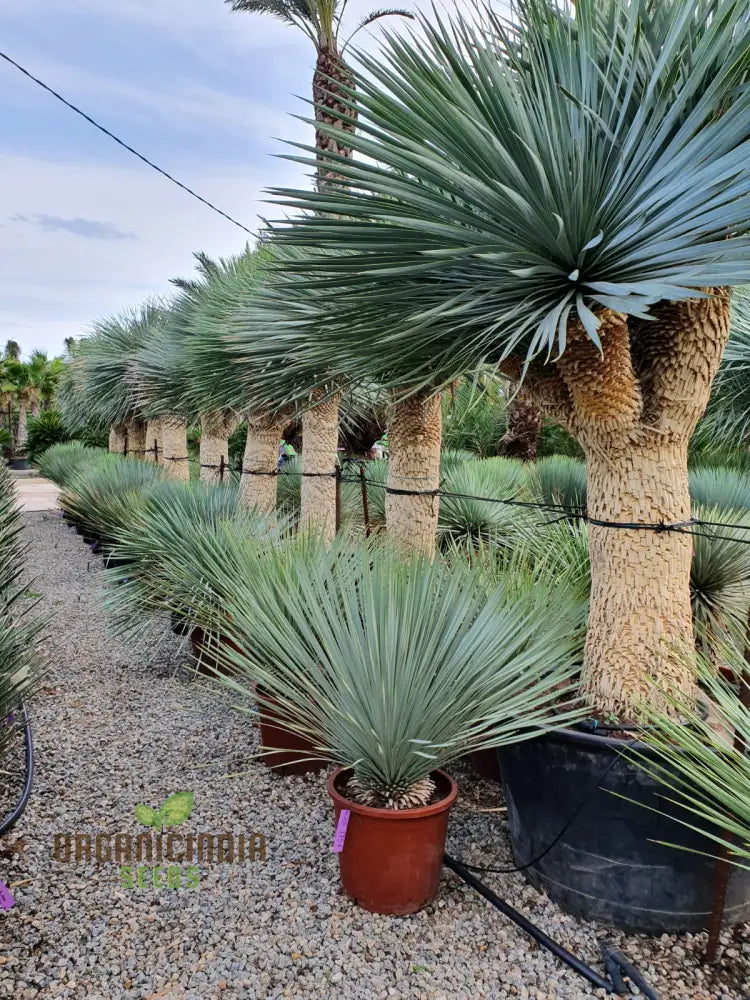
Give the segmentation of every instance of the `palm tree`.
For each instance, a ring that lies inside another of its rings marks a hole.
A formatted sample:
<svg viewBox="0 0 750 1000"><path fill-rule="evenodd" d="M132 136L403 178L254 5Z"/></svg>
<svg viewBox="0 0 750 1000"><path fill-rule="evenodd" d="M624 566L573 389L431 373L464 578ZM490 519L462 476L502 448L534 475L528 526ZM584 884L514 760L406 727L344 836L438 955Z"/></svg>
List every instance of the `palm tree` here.
<svg viewBox="0 0 750 1000"><path fill-rule="evenodd" d="M154 325L163 321L163 311L158 304L147 303L138 310L130 311L95 322L91 335L79 340L75 354L67 364L61 387L59 402L63 417L71 427L82 427L91 423L110 430L110 451L123 454L126 444L129 455L140 455L153 446L153 438L159 433L153 423L149 431L146 422L148 416L137 398L130 376L135 355L152 333Z"/></svg>
<svg viewBox="0 0 750 1000"><path fill-rule="evenodd" d="M352 158L352 148L349 139L355 132L356 119L349 95L354 85L353 73L344 58L347 45L360 30L382 18L390 16L413 17L409 11L396 9L375 10L363 18L346 40L342 40L342 23L348 0L224 0L236 11L271 15L304 33L315 47L316 59L312 90L316 128L315 136L317 189L321 195L341 185L342 175L337 166L338 160ZM338 393L320 389L313 393L302 415L303 439L302 520L330 539L335 531L335 484L332 478L338 459L340 397Z"/></svg>
<svg viewBox="0 0 750 1000"><path fill-rule="evenodd" d="M4 358L19 361L21 352L20 346L15 340L8 340L5 345L4 354Z"/></svg>
<svg viewBox="0 0 750 1000"><path fill-rule="evenodd" d="M36 388L34 382L35 374L30 365L10 357L6 362L6 370L7 380L5 386L18 406L18 416L15 445L18 450L23 452L28 438L28 415L29 407L36 397Z"/></svg>
<svg viewBox="0 0 750 1000"><path fill-rule="evenodd" d="M388 59L362 56L365 73L356 77L360 131L347 141L369 161L335 160L347 183L324 192L276 191L280 202L304 214L275 231L275 240L307 250L308 257L295 267L319 297L328 291L331 306L309 327L308 361L348 372L381 371L413 404L426 434L431 428L424 402L435 386L489 361L522 382L532 401L576 436L587 456L592 589L583 686L599 709L632 718L654 679L663 690L693 690L689 658L674 655L674 647L693 648L689 587L692 540L686 532L645 530L650 526L688 521L687 442L706 404L729 332L731 287L750 281L750 89L744 86L750 54L750 27L742 0L580 0L563 10L551 0L523 0L515 23L486 12L478 26L459 17L433 26L422 19L422 41L386 43ZM613 529L597 521L646 526Z"/></svg>

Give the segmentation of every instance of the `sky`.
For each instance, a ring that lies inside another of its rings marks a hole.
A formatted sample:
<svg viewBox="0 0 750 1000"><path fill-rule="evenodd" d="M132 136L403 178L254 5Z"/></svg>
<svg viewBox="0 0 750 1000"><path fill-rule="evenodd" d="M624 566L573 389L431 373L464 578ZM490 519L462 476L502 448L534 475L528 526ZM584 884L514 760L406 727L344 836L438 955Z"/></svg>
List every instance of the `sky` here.
<svg viewBox="0 0 750 1000"><path fill-rule="evenodd" d="M282 140L313 141L309 128L292 116L306 113L314 58L312 43L300 32L269 17L234 12L220 0L3 0L0 4L0 49L156 163L255 232L260 215L279 214L263 201L266 186L305 182L301 168L273 157L285 150ZM145 166L0 59L0 119L4 124L0 164L0 343L16 339L26 356L35 348L59 355L66 337L86 335L94 320L135 306L148 296L170 294L169 279L191 274L195 250L223 257L241 251L249 237ZM375 5L371 0L349 0L348 18L353 26ZM425 0L400 0L399 6L412 10L431 7ZM376 48L377 30L365 45Z"/></svg>

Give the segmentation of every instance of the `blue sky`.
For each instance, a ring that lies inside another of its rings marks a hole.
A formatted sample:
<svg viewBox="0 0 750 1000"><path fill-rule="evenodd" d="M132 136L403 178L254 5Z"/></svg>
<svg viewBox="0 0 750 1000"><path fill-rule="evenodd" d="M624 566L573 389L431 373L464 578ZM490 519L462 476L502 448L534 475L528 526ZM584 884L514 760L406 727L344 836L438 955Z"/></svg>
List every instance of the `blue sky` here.
<svg viewBox="0 0 750 1000"><path fill-rule="evenodd" d="M308 139L306 127L289 116L305 109L295 96L309 93L314 51L301 33L267 17L233 13L221 0L3 0L0 9L0 48L171 173L253 230L259 214L273 212L261 202L267 185L300 181L299 168L272 158L284 148L277 138ZM25 354L36 348L59 354L65 337L82 335L96 318L133 306L148 295L169 293L168 278L189 274L194 250L225 256L241 250L247 237L126 153L7 64L0 60L0 119L4 123L0 162L0 340L17 339ZM374 3L350 0L349 16L354 24ZM413 10L427 4L407 0L399 5Z"/></svg>

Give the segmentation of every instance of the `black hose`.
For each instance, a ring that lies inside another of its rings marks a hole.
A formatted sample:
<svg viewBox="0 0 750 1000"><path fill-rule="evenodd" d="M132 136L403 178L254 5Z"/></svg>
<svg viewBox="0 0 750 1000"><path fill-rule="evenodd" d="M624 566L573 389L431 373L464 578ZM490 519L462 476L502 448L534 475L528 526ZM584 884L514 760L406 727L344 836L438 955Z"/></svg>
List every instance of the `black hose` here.
<svg viewBox="0 0 750 1000"><path fill-rule="evenodd" d="M475 877L464 865L454 859L450 855L444 854L443 863L454 872L465 882L477 891L494 906L552 954L598 988L613 993L613 984L583 962L557 942L552 939L539 928Z"/></svg>
<svg viewBox="0 0 750 1000"><path fill-rule="evenodd" d="M26 809L31 793L34 771L34 747L31 726L26 707L21 705L25 726L25 734L24 738L25 746L26 773L23 791L20 800L12 812L0 823L0 836L4 835L18 820Z"/></svg>

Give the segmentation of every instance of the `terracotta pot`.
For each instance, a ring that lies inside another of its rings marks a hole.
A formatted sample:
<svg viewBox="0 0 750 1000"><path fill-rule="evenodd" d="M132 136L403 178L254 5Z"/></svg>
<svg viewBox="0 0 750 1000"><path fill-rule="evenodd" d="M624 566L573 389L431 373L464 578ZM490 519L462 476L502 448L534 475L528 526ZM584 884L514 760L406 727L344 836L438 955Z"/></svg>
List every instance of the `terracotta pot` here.
<svg viewBox="0 0 750 1000"><path fill-rule="evenodd" d="M271 704L265 703L259 706L260 743L267 748L280 748L276 751L259 758L263 764L284 775L315 773L326 767L327 761L316 759L305 759L315 754L314 746L309 740L297 733L284 728L283 720L273 712L273 698Z"/></svg>
<svg viewBox="0 0 750 1000"><path fill-rule="evenodd" d="M347 800L340 790L350 773L350 769L338 769L329 778L328 791L334 804L336 825L342 808L351 811L342 852L338 855L343 890L361 907L371 912L392 915L402 915L416 912L436 897L439 886L449 812L457 797L458 789L453 779L443 771L435 771L432 775L442 798L434 804L414 809L394 810L367 807Z"/></svg>
<svg viewBox="0 0 750 1000"><path fill-rule="evenodd" d="M190 632L190 641L193 654L197 661L198 671L209 676L216 676L217 673L226 675L230 672L220 665L213 651L216 640L215 636L207 636L206 632L199 626L194 626ZM239 651L239 647L228 638L223 637L219 639L220 644Z"/></svg>

